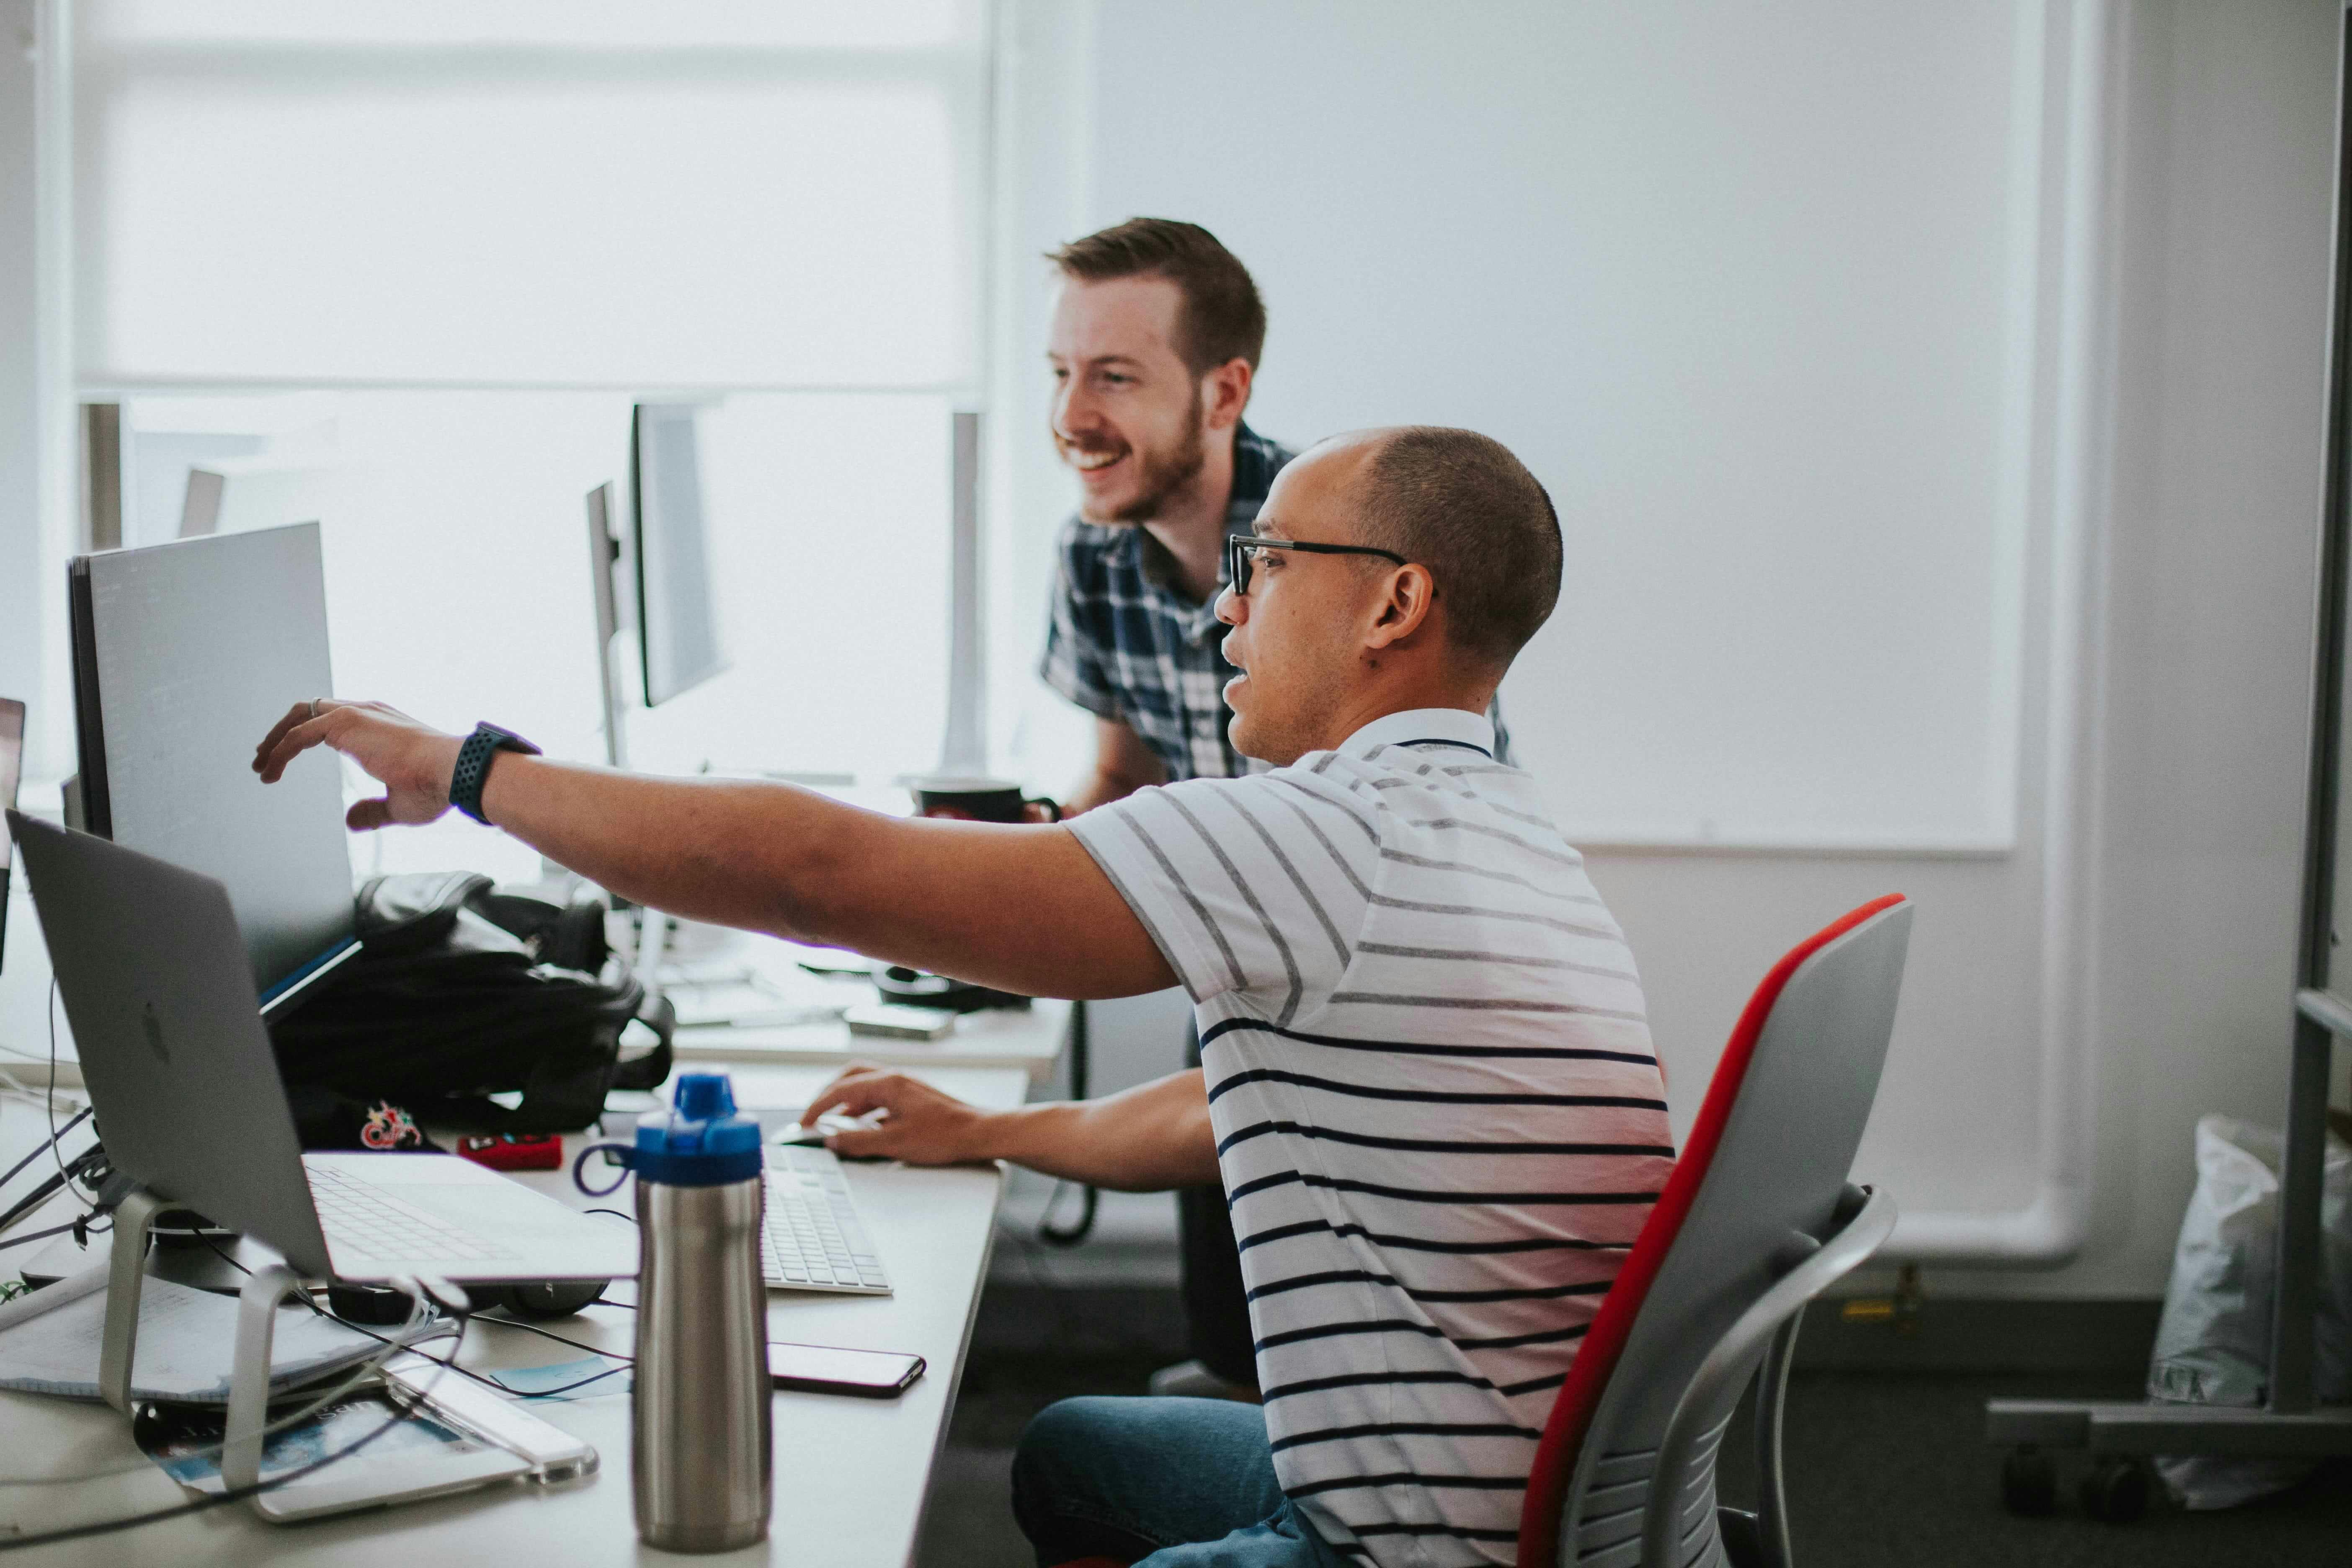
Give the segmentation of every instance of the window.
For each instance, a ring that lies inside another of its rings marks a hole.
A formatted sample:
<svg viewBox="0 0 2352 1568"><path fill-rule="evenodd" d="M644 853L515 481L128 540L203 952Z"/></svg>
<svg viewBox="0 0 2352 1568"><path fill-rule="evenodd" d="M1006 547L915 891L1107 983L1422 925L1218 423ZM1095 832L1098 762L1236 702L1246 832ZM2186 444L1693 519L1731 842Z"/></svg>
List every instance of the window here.
<svg viewBox="0 0 2352 1568"><path fill-rule="evenodd" d="M337 685L454 729L495 717L563 756L602 759L583 496L628 474L629 405L638 400L705 402L704 472L730 671L628 722L631 763L653 769L852 773L870 786L935 764L947 720L950 409L974 396L988 136L985 31L978 0L873 5L468 3L347 7L242 0L197 7L94 0L75 9L75 338L81 396L123 403L126 543L175 536L193 464L228 474L220 527L322 521ZM504 876L530 872L536 858L468 824L361 842L358 870L475 865Z"/></svg>
<svg viewBox="0 0 2352 1568"><path fill-rule="evenodd" d="M970 0L893 5L593 5L485 0L360 8L226 0L201 6L97 3L81 7L76 61L77 351L84 381L593 384L642 387L949 385L972 379L986 61Z"/></svg>

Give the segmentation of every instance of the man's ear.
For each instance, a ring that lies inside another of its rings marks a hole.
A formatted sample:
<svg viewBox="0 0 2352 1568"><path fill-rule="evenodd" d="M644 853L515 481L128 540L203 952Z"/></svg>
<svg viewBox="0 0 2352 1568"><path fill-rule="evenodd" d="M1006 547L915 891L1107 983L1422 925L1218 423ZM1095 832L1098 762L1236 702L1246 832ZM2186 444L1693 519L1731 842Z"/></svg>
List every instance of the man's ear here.
<svg viewBox="0 0 2352 1568"><path fill-rule="evenodd" d="M1222 431L1239 423L1248 401L1254 382L1254 372L1246 359L1234 358L1210 371L1201 381L1204 425L1208 429Z"/></svg>
<svg viewBox="0 0 2352 1568"><path fill-rule="evenodd" d="M1381 595L1373 604L1373 617L1366 637L1366 648L1378 651L1405 641L1434 624L1434 582L1427 568L1418 563L1407 563L1384 574Z"/></svg>

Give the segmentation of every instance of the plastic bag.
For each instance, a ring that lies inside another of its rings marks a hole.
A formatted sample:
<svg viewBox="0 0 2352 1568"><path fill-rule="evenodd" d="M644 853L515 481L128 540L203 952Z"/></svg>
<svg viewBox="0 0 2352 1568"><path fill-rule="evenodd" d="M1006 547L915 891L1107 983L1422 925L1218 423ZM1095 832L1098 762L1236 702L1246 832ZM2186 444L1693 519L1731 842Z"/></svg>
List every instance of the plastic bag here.
<svg viewBox="0 0 2352 1568"><path fill-rule="evenodd" d="M2231 1117L2209 1113L2196 1126L2197 1184L2182 1222L2150 1367L2147 1393L2155 1401L2252 1406L2266 1400L2275 1286L2281 1133ZM2314 1394L2322 1404L2352 1402L2352 1148L2331 1134L2326 1143L2322 1205L2322 1268L2318 1295ZM2183 1506L2196 1510L2228 1508L2294 1485L2316 1467L2310 1459L2198 1457L2158 1458L2156 1468Z"/></svg>

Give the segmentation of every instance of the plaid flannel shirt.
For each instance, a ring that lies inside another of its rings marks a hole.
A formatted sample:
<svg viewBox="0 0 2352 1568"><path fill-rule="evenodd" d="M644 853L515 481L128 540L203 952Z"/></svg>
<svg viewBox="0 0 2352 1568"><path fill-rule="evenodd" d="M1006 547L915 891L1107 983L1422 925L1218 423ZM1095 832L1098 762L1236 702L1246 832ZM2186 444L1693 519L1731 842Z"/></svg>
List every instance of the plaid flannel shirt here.
<svg viewBox="0 0 2352 1568"><path fill-rule="evenodd" d="M1128 725L1160 760L1171 782L1265 772L1267 764L1238 754L1228 737L1232 714L1223 697L1223 685L1237 672L1222 656L1223 627L1211 603L1196 604L1185 595L1170 552L1140 525L1098 527L1073 516L1061 534L1059 571L1040 675L1046 684L1080 708ZM1277 472L1295 454L1243 425L1236 429L1234 480L1226 515L1227 533L1249 533ZM1498 760L1509 760L1508 739L1496 710L1492 709Z"/></svg>

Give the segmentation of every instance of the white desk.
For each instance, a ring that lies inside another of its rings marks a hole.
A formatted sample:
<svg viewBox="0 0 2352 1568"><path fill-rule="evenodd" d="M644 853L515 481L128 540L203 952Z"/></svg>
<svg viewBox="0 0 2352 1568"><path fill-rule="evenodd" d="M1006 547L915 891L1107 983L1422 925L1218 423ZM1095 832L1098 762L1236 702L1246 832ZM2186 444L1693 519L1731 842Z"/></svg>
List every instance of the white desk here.
<svg viewBox="0 0 2352 1568"><path fill-rule="evenodd" d="M770 1292L770 1338L919 1353L929 1363L926 1375L895 1402L789 1393L774 1394L774 1503L771 1539L760 1546L700 1561L896 1568L911 1559L931 1468L943 1439L989 1255L1003 1174L994 1166L919 1171L893 1165L851 1164L849 1180L896 1287L887 1299ZM509 1487L291 1527L268 1526L236 1504L132 1530L31 1551L14 1560L29 1564L242 1564L291 1563L413 1568L420 1564L500 1563L510 1568L688 1561L640 1546L631 1521L628 1399L624 1394L583 1402L531 1401L533 1412L596 1445L603 1467L593 1479L545 1491ZM67 1476L138 1461L133 1473L65 1488L0 1488L0 1533L26 1533L173 1505L190 1496L137 1453L123 1418L101 1405L0 1392L0 1474ZM578 1358L579 1352L485 1321L470 1328L460 1364L481 1367L543 1365ZM1027 1077L1021 1069L961 1068L939 1073L940 1086L986 1105L1009 1106L1023 1099ZM566 1337L627 1353L632 1313L594 1307L583 1315L544 1325ZM568 1171L524 1178L583 1208L594 1202L569 1191ZM790 1080L753 1068L746 1083L780 1096ZM629 1208L627 1187L603 1205ZM823 1065L800 1068L814 1083ZM13 1110L16 1127L34 1124Z"/></svg>
<svg viewBox="0 0 2352 1568"><path fill-rule="evenodd" d="M676 1055L683 1062L718 1061L841 1068L855 1060L897 1068L1017 1068L1039 1082L1051 1074L1059 1056L1068 1022L1070 1003L1041 998L1025 1009L996 1009L964 1015L946 1037L931 1042L854 1034L839 1020L787 1026L714 1026L680 1028L676 1035ZM877 999L870 982L862 978L820 979L796 972L800 948L769 938L732 932L722 943L698 951L693 959L698 967L721 971L734 964L770 978L790 997L855 1004Z"/></svg>

